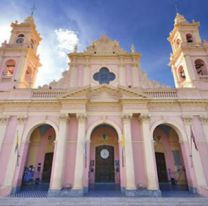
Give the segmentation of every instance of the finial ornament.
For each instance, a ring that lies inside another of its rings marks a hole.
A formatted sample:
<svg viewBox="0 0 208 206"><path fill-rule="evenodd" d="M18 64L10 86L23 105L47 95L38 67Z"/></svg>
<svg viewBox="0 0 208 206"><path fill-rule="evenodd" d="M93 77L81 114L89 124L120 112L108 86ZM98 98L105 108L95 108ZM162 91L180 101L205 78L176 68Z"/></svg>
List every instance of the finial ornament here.
<svg viewBox="0 0 208 206"><path fill-rule="evenodd" d="M180 13L179 12L179 2L176 0L174 2L176 14Z"/></svg>
<svg viewBox="0 0 208 206"><path fill-rule="evenodd" d="M131 46L131 53L133 53L134 55L135 51L135 47L133 43Z"/></svg>
<svg viewBox="0 0 208 206"><path fill-rule="evenodd" d="M77 43L74 47L74 51L72 52L77 53L78 48Z"/></svg>
<svg viewBox="0 0 208 206"><path fill-rule="evenodd" d="M35 9L36 11L37 9L34 2L32 9L31 7L31 16L34 16Z"/></svg>

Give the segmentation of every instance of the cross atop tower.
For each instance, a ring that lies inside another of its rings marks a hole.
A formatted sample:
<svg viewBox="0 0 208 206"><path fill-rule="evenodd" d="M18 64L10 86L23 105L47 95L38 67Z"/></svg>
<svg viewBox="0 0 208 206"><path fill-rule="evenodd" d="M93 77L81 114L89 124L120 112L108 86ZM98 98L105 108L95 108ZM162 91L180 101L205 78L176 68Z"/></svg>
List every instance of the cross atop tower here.
<svg viewBox="0 0 208 206"><path fill-rule="evenodd" d="M176 13L179 13L179 2L176 0L174 0L174 4Z"/></svg>
<svg viewBox="0 0 208 206"><path fill-rule="evenodd" d="M37 9L34 2L32 9L31 7L31 16L33 16L36 9L37 11Z"/></svg>

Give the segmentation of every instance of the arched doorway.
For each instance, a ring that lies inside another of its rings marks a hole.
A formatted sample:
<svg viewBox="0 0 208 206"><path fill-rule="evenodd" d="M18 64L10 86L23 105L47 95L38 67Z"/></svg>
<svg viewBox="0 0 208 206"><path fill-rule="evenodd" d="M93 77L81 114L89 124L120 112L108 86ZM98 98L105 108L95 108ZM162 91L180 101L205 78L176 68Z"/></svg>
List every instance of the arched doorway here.
<svg viewBox="0 0 208 206"><path fill-rule="evenodd" d="M161 190L163 191L168 190L188 190L188 186L187 181L185 167L181 149L178 135L174 129L170 126L165 124L158 125L155 129L153 133L154 143L155 155L157 170L158 178L160 189Z"/></svg>
<svg viewBox="0 0 208 206"><path fill-rule="evenodd" d="M31 133L30 140L24 170L22 177L22 184L21 186L22 190L48 190L50 181L52 166L54 149L55 131L53 127L47 124L43 124L34 129L35 130Z"/></svg>
<svg viewBox="0 0 208 206"><path fill-rule="evenodd" d="M90 152L89 175L89 184L91 189L103 189L101 188L108 189L116 189L120 188L120 167L119 152L118 139L118 135L115 129L109 125L105 124L102 124L98 126L92 131L91 137L90 148Z"/></svg>

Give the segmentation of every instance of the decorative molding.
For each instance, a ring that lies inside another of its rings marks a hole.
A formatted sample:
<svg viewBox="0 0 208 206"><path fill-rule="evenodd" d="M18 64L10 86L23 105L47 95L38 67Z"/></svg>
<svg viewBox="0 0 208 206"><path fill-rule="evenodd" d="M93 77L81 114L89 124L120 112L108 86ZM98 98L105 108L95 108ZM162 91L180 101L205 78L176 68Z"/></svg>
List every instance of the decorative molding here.
<svg viewBox="0 0 208 206"><path fill-rule="evenodd" d="M9 117L10 116L1 116L0 119L0 123L4 124L5 123L8 121Z"/></svg>
<svg viewBox="0 0 208 206"><path fill-rule="evenodd" d="M187 115L188 116L185 115L183 116L182 117L183 122L187 124L191 124L192 118L191 116Z"/></svg>
<svg viewBox="0 0 208 206"><path fill-rule="evenodd" d="M140 114L139 117L139 119L143 120L141 121L146 121L150 120L150 115L148 114L142 113L144 114Z"/></svg>
<svg viewBox="0 0 208 206"><path fill-rule="evenodd" d="M29 118L28 117L27 115L19 115L21 116L17 116L17 119L18 123L22 123Z"/></svg>
<svg viewBox="0 0 208 206"><path fill-rule="evenodd" d="M76 113L76 116L78 120L85 120L87 116L86 113Z"/></svg>
<svg viewBox="0 0 208 206"><path fill-rule="evenodd" d="M61 114L59 117L60 122L61 121L65 121L69 119L69 115L67 113L63 113L65 114Z"/></svg>
<svg viewBox="0 0 208 206"><path fill-rule="evenodd" d="M207 124L208 122L208 116L200 116L200 118L201 122Z"/></svg>
<svg viewBox="0 0 208 206"><path fill-rule="evenodd" d="M107 116L105 115L102 116L102 120L104 123L107 119Z"/></svg>
<svg viewBox="0 0 208 206"><path fill-rule="evenodd" d="M132 118L133 114L131 113L124 113L126 114L122 114L122 119L125 120L130 120Z"/></svg>

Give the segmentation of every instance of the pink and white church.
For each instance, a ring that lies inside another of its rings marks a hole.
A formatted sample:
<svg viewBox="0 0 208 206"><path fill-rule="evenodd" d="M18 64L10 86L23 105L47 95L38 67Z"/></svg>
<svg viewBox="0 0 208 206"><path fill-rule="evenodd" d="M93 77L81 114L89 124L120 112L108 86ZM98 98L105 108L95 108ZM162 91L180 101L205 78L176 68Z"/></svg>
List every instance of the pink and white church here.
<svg viewBox="0 0 208 206"><path fill-rule="evenodd" d="M69 61L69 69L64 72L61 79L39 88L34 88L37 72L41 64L36 51L41 40L32 15L20 23L16 21L11 24L12 30L9 42L2 43L0 50L0 196L6 196L19 191L23 188L38 187L46 187L48 191L48 196L81 196L98 187L110 185L127 196L160 196L163 190L188 190L203 196L208 196L208 49L208 42L201 40L199 33L199 23L194 21L189 22L182 15L177 14L174 21L174 27L168 38L172 48L169 64L174 78L175 88L169 88L147 78L140 65L140 55L132 48L130 52L124 51L116 41L104 36L94 42L83 52L74 51L68 55Z"/></svg>

